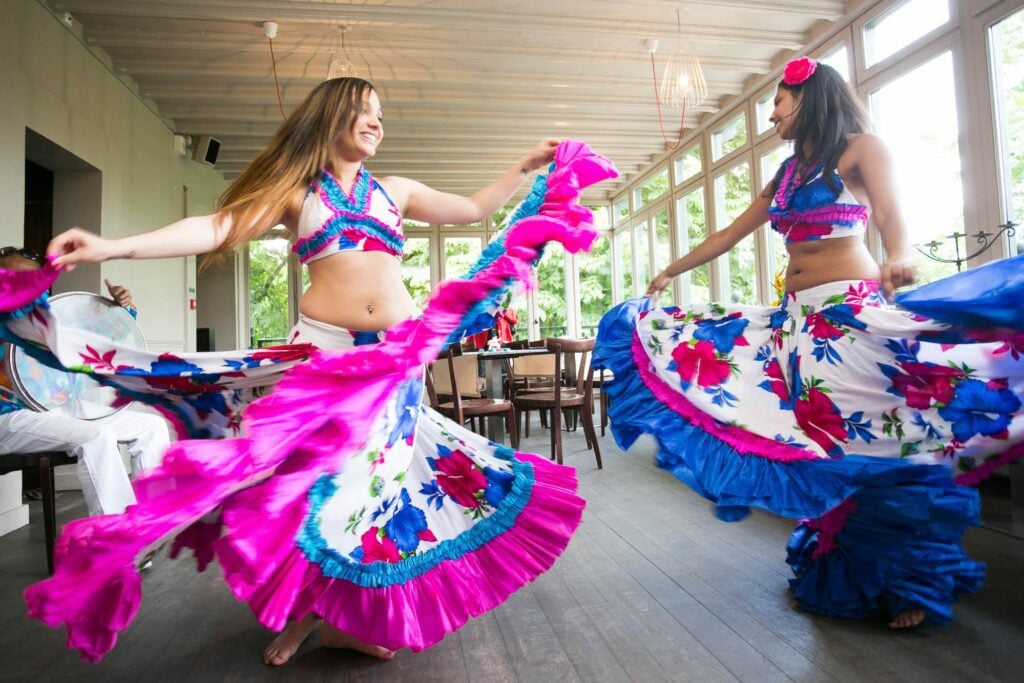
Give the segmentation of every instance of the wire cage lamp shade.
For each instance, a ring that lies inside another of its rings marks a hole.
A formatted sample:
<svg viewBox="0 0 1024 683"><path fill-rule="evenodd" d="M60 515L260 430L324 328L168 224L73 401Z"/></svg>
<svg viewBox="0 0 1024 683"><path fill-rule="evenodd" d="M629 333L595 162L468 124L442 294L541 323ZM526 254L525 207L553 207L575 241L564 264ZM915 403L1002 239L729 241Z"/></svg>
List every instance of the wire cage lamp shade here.
<svg viewBox="0 0 1024 683"><path fill-rule="evenodd" d="M660 102L664 105L673 109L681 109L698 106L703 103L708 94L707 85L699 59L689 47L684 45L669 57L658 93Z"/></svg>
<svg viewBox="0 0 1024 683"><path fill-rule="evenodd" d="M340 50L338 42L335 43L330 59L326 80L337 78L356 76L355 66L350 59L346 45L346 35L350 29L347 25L338 25L335 41L340 37Z"/></svg>
<svg viewBox="0 0 1024 683"><path fill-rule="evenodd" d="M346 56L332 55L331 58L327 75L328 80L336 78L347 77L355 76L355 68L353 63Z"/></svg>

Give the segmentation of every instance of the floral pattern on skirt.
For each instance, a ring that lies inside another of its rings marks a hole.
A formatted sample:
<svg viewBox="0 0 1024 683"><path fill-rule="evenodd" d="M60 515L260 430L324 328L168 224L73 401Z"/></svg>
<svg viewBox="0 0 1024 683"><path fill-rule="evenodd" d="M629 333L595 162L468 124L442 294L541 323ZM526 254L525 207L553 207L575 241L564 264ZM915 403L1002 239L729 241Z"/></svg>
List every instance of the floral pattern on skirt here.
<svg viewBox="0 0 1024 683"><path fill-rule="evenodd" d="M792 456L838 458L850 454L907 458L916 462L941 463L966 471L1024 439L1024 416L1020 397L1024 392L1024 344L1011 341L954 344L932 341L945 335L950 326L904 310L888 307L880 296L877 282L847 280L787 294L780 308L710 305L685 308L673 307L641 313L636 330L656 375L697 409L720 422L748 432L748 439L766 438L801 452Z"/></svg>

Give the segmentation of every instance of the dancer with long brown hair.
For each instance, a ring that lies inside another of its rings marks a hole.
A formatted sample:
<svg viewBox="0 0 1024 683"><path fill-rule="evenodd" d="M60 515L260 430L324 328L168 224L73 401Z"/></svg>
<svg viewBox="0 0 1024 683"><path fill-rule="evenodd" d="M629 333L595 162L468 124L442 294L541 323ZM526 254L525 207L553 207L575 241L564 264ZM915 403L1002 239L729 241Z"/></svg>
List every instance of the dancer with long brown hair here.
<svg viewBox="0 0 1024 683"><path fill-rule="evenodd" d="M160 470L138 483L139 506L95 523L73 522L61 536L56 575L26 591L31 614L51 625L68 624L69 644L95 660L108 650L137 607L140 596L131 558L166 538L175 538L173 551L192 547L201 566L215 558L236 597L249 603L261 624L283 631L263 655L269 664L284 664L321 620L323 643L389 659L397 647L427 648L472 617L492 608L551 565L570 539L583 511L572 469L489 442L421 405L423 365L464 332L523 278L545 242L557 239L572 251L587 248L594 238L589 211L577 205L582 187L615 175L614 166L581 143L543 140L499 178L470 197L447 194L402 177L373 178L364 166L385 136L379 95L367 81L349 78L323 82L288 119L268 146L226 192L217 214L188 218L146 234L111 241L75 228L53 239L49 276L80 263L119 258L160 258L232 249L281 223L293 234L295 251L309 268L311 284L300 300L300 318L285 347L233 354L197 354L151 360L100 347L85 368L124 393L148 397L192 437L244 434L230 439L182 441L170 449ZM503 206L530 173L553 161L552 171L538 181L505 233L487 250L468 278L439 286L419 318L400 278L403 217L438 223L474 223ZM6 330L26 344L59 345L37 299L24 309L24 300L47 283L9 280ZM240 430L238 389L276 381L273 392L246 407ZM75 350L49 347L66 366L78 360Z"/></svg>

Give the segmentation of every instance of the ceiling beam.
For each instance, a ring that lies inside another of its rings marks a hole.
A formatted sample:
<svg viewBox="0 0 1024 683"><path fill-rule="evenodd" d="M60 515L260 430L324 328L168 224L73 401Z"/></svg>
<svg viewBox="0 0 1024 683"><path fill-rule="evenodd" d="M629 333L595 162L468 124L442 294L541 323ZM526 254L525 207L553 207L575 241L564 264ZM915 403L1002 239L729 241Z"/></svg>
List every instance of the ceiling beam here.
<svg viewBox="0 0 1024 683"><path fill-rule="evenodd" d="M436 57L439 47L452 59L478 60L482 58L542 62L549 67L562 64L580 64L646 63L649 53L643 41L637 39L635 49L615 49L611 46L597 46L587 49L560 47L555 51L531 51L516 34L506 44L474 41L472 37L460 36L457 41L449 42L437 34L428 39L398 39L393 32L380 32L380 38L362 30L359 35L347 37L344 51L329 32L322 37L285 35L275 40L275 52L281 60L298 56L323 55L326 60L332 55L345 55L358 62L368 54L380 59L415 59ZM241 39L234 33L217 33L205 31L199 36L171 32L98 27L93 26L87 30L87 42L103 46L108 52L143 51L185 51L194 57L197 53L229 53L232 58L265 61L268 51L267 42L261 38ZM711 54L700 56L702 67L707 70L739 70L751 73L763 73L771 68L770 59Z"/></svg>
<svg viewBox="0 0 1024 683"><path fill-rule="evenodd" d="M661 20L609 18L592 15L570 15L553 12L503 12L486 9L444 9L428 4L411 7L398 4L371 5L366 3L342 8L335 4L306 0L294 0L286 3L276 0L182 0L172 3L145 3L134 0L62 0L54 3L55 8L82 15L84 23L101 24L103 16L209 21L219 19L252 26L257 36L261 34L260 24L269 18L284 26L293 21L302 25L310 23L372 25L408 28L418 26L439 30L456 24L462 31L478 33L500 33L514 31L535 35L570 33L620 36L630 34L643 38L700 40L768 45L783 49L798 49L805 41L804 34L792 31L774 31L742 27L692 23L678 29L674 22ZM558 8L564 3L542 3L543 8ZM772 8L769 4L764 10L769 13Z"/></svg>

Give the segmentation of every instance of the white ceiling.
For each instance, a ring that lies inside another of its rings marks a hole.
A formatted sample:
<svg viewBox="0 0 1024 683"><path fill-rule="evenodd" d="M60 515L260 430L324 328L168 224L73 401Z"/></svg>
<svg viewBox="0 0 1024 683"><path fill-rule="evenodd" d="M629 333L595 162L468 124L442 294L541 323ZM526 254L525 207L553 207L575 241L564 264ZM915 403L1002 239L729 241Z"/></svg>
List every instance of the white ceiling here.
<svg viewBox="0 0 1024 683"><path fill-rule="evenodd" d="M56 12L70 12L82 25L86 42L107 52L116 71L131 77L178 133L213 136L223 141L218 168L233 179L281 122L263 21L277 21L280 30L273 43L285 112L289 112L326 76L332 55L342 55L341 42L358 75L373 82L382 97L386 136L378 154L368 165L376 175L406 175L445 191L469 194L499 175L522 153L542 137L580 137L614 160L625 178L645 168L665 150L658 124L647 39L659 39L658 78L669 53L679 43L676 9L680 9L681 36L700 56L708 84L709 100L686 115L688 129L802 46L824 27L845 17L843 0L365 0L47 0ZM665 111L665 126L671 138L678 127L679 111ZM605 183L601 196L615 188Z"/></svg>

